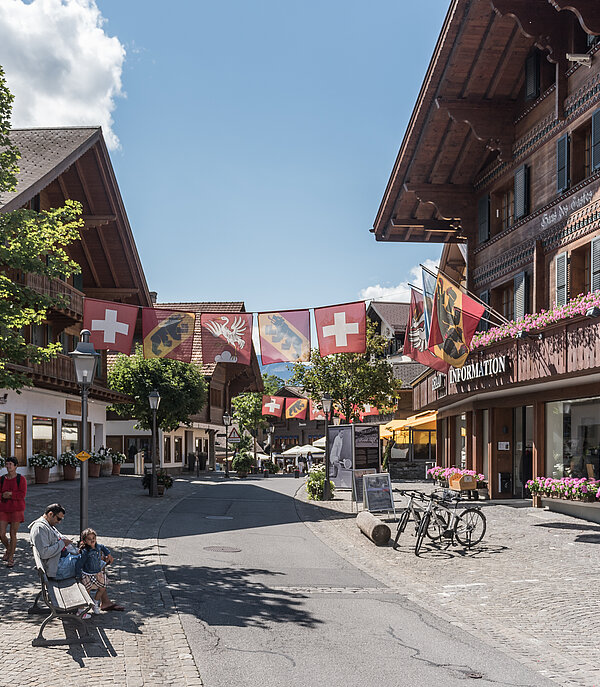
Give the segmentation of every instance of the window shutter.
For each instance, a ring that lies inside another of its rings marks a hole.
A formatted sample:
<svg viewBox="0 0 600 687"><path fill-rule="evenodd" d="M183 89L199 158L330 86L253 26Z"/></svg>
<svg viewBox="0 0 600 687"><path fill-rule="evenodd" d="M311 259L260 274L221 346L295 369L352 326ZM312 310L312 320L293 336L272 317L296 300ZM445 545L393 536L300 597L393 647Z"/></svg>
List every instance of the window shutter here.
<svg viewBox="0 0 600 687"><path fill-rule="evenodd" d="M524 317L527 311L528 297L528 276L526 272L521 272L514 277L514 318L516 319Z"/></svg>
<svg viewBox="0 0 600 687"><path fill-rule="evenodd" d="M569 176L569 139L567 135L563 135L557 142L556 154L557 156L557 192L561 192L568 189L570 181Z"/></svg>
<svg viewBox="0 0 600 687"><path fill-rule="evenodd" d="M515 172L514 183L514 210L515 220L520 219L529 213L529 170L527 165L523 165Z"/></svg>
<svg viewBox="0 0 600 687"><path fill-rule="evenodd" d="M591 152L592 169L595 170L600 168L600 110L596 110L592 116L592 129Z"/></svg>
<svg viewBox="0 0 600 687"><path fill-rule="evenodd" d="M525 65L525 99L528 100L534 99L539 96L540 86L539 71L540 73L539 62L539 54L537 50L531 53L526 60Z"/></svg>
<svg viewBox="0 0 600 687"><path fill-rule="evenodd" d="M565 305L567 301L567 253L562 253L556 256L556 261L555 265L556 269L556 273L555 277L556 281L556 292L555 301L556 305Z"/></svg>
<svg viewBox="0 0 600 687"><path fill-rule="evenodd" d="M479 244L483 243L489 239L490 235L489 229L490 209L490 195L486 195L478 199L478 226Z"/></svg>
<svg viewBox="0 0 600 687"><path fill-rule="evenodd" d="M595 291L600 290L600 237L591 241L591 291Z"/></svg>
<svg viewBox="0 0 600 687"><path fill-rule="evenodd" d="M489 319L489 311L487 308L478 324L478 331L488 331L490 325L488 321L484 321L483 318ZM481 301L487 305L489 305L490 299L490 294L489 289L481 293L479 297Z"/></svg>

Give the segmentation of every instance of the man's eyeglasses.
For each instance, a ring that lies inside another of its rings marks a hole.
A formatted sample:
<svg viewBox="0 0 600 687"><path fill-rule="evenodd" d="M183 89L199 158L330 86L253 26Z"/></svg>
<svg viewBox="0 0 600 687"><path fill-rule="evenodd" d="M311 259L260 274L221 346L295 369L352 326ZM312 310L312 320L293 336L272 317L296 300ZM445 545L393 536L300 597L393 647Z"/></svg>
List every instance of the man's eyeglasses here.
<svg viewBox="0 0 600 687"><path fill-rule="evenodd" d="M64 519L64 515L57 515L55 516L58 522L60 522Z"/></svg>

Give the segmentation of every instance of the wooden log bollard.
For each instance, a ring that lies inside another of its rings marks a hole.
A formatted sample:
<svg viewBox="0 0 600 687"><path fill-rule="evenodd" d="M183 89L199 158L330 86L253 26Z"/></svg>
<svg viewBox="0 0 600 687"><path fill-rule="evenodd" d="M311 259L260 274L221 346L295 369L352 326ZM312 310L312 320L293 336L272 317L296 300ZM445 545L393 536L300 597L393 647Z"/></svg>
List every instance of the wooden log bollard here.
<svg viewBox="0 0 600 687"><path fill-rule="evenodd" d="M388 526L368 511L362 511L357 515L356 523L361 532L370 539L378 546L382 546L388 543L391 536L391 531Z"/></svg>

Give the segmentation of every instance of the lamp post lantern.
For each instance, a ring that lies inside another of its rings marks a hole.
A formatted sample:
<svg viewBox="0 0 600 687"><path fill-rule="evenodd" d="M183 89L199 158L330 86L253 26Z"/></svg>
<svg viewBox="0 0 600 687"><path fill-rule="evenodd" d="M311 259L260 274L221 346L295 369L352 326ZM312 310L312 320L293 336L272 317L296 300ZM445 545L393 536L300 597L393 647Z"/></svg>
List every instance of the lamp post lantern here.
<svg viewBox="0 0 600 687"><path fill-rule="evenodd" d="M225 412L223 416L223 423L225 427L225 475L227 479L229 477L228 454L228 427L230 426L232 419L228 412Z"/></svg>
<svg viewBox="0 0 600 687"><path fill-rule="evenodd" d="M152 411L153 418L152 427L152 471L150 489L150 496L158 496L157 473L157 411L159 407L161 398L159 392L155 389L149 393L148 398L149 404Z"/></svg>
<svg viewBox="0 0 600 687"><path fill-rule="evenodd" d="M81 451L87 451L89 447L88 416L88 393L94 379L97 362L99 356L90 340L90 331L85 329L80 332L80 339L74 351L69 353L74 363L76 379L81 389L82 404L81 409ZM81 461L80 485L80 532L86 529L88 525L88 461Z"/></svg>
<svg viewBox="0 0 600 687"><path fill-rule="evenodd" d="M323 492L323 500L331 500L331 493L329 477L329 441L328 432L329 420L332 403L332 399L329 393L323 393L321 400L322 408L325 414L325 430L326 444L325 467L325 480Z"/></svg>

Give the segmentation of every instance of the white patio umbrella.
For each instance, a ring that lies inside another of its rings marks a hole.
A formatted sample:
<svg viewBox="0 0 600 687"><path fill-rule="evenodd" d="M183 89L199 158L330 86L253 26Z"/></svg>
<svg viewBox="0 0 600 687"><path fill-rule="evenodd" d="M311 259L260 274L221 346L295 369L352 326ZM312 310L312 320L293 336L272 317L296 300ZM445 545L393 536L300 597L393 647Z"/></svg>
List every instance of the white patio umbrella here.
<svg viewBox="0 0 600 687"><path fill-rule="evenodd" d="M301 447L297 446L288 449L281 454L282 455L288 457L294 457L300 455L301 449Z"/></svg>
<svg viewBox="0 0 600 687"><path fill-rule="evenodd" d="M303 446L299 447L299 451L300 451L299 455L306 455L310 453L313 455L321 454L325 452L324 450L318 447L315 447L315 445L308 444Z"/></svg>
<svg viewBox="0 0 600 687"><path fill-rule="evenodd" d="M315 447L322 449L325 449L326 445L326 438L325 436L323 437L318 439L314 442L313 442L312 446Z"/></svg>

